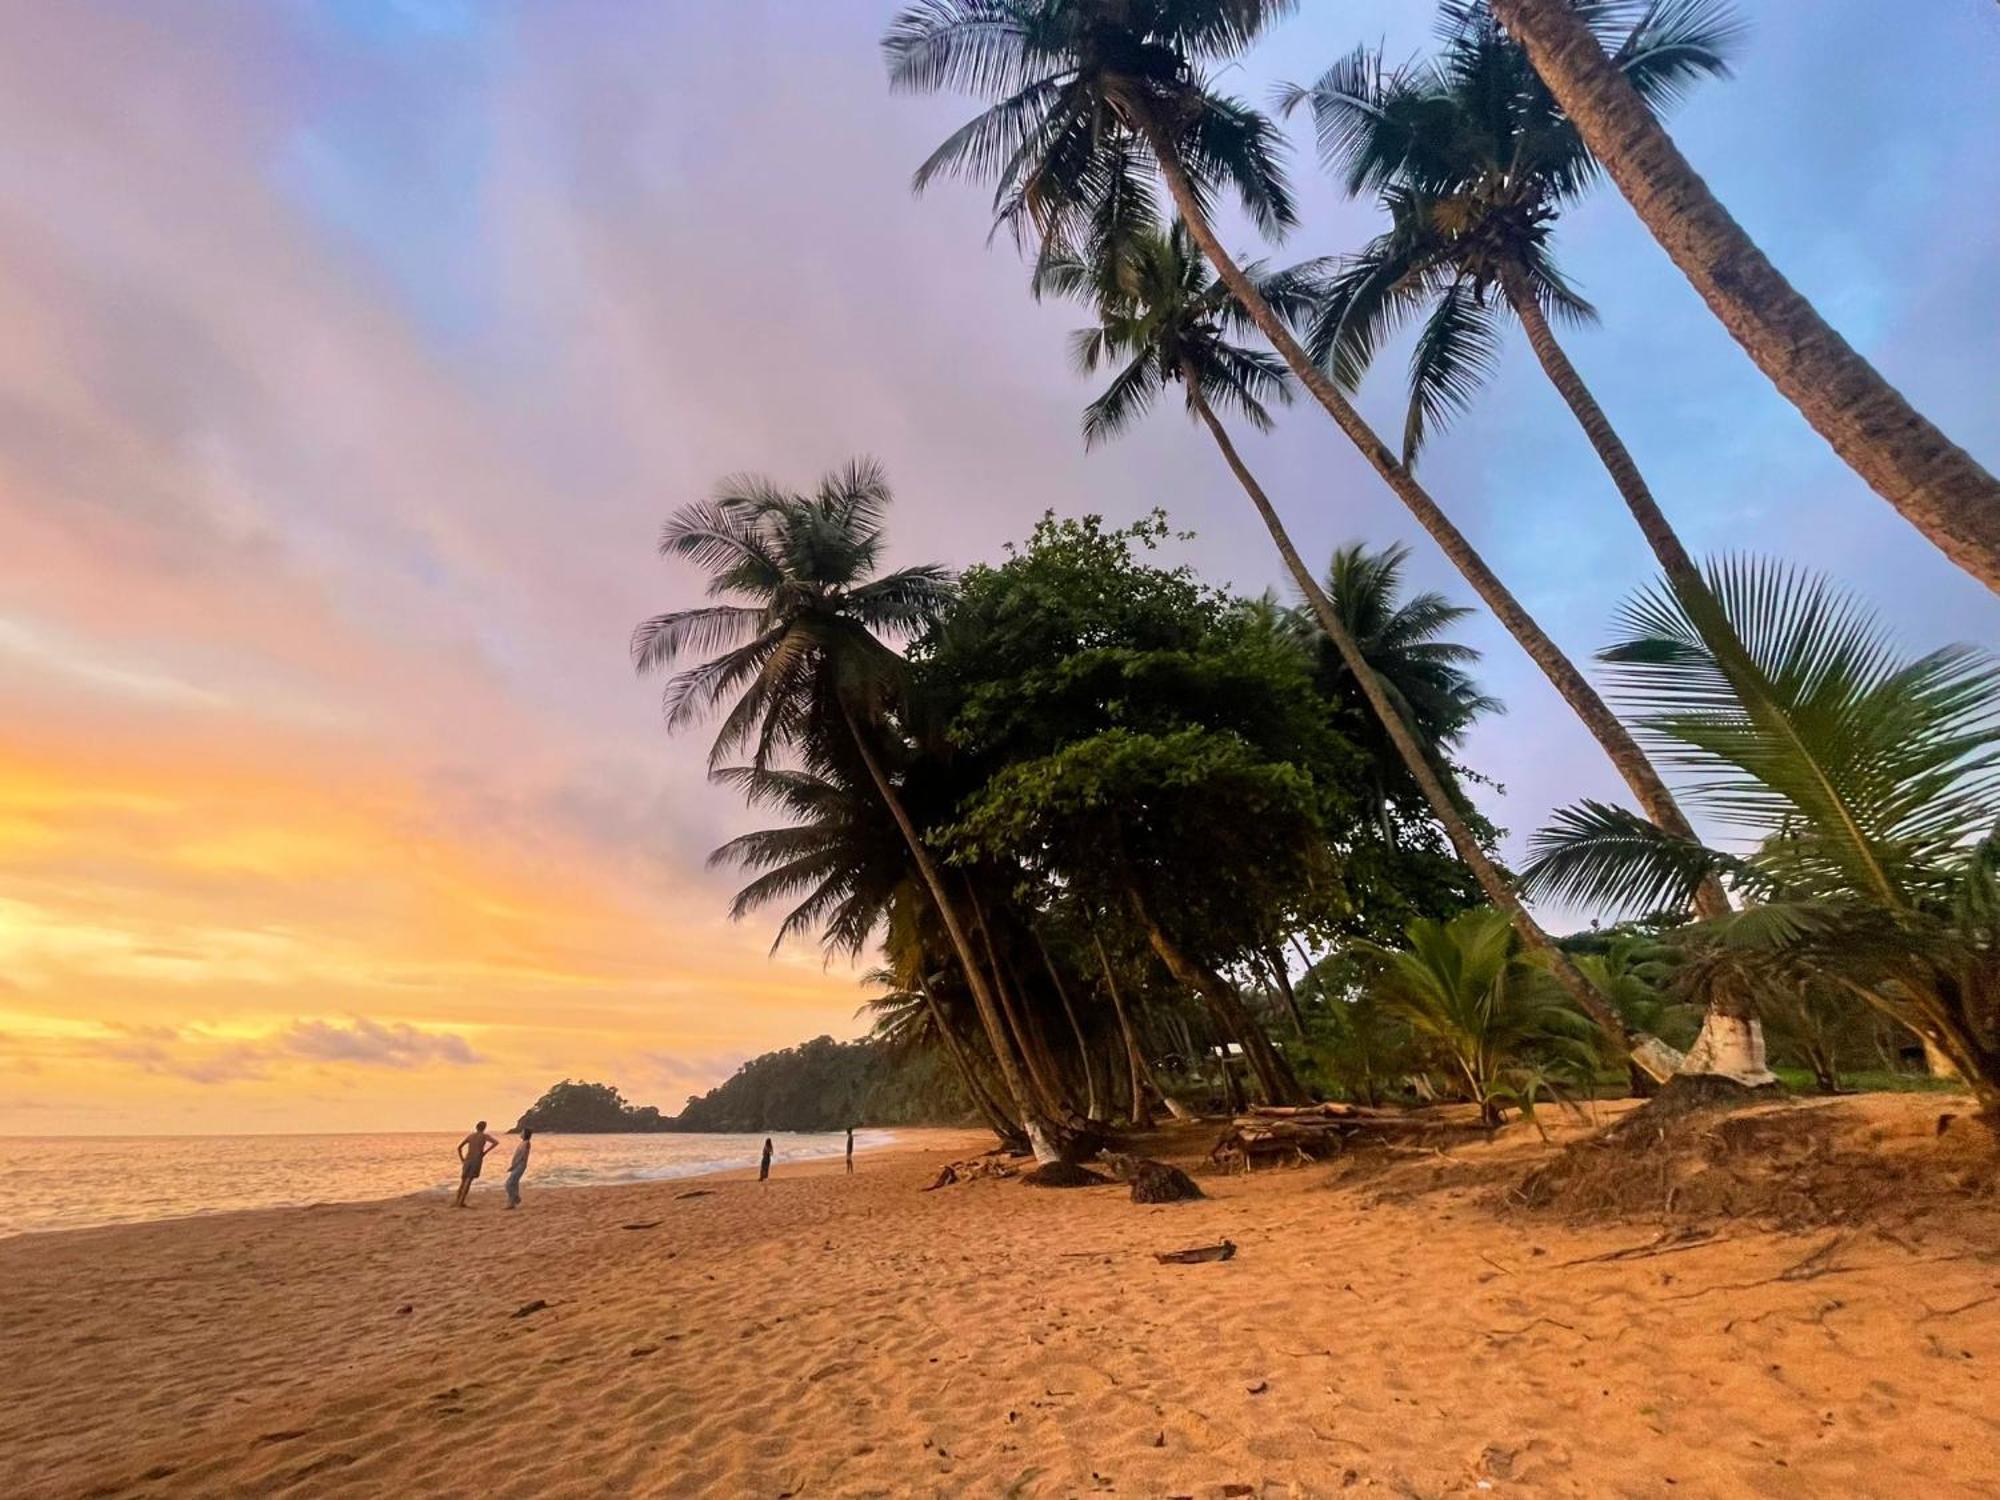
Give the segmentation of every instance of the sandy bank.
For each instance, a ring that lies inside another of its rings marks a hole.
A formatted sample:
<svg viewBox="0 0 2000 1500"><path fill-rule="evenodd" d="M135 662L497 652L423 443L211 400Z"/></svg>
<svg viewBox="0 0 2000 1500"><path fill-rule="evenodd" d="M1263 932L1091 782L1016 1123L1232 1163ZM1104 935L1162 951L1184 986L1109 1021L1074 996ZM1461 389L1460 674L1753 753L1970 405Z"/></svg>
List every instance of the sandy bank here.
<svg viewBox="0 0 2000 1500"><path fill-rule="evenodd" d="M985 1144L977 1135L928 1135L866 1160L851 1180L836 1161L798 1166L763 1190L741 1175L547 1193L513 1215L489 1201L460 1214L428 1199L283 1211L39 1236L0 1245L0 1354L13 1378L0 1414L0 1494L41 1496L1122 1495L1902 1496L2000 1495L2000 1216L1982 1199L1957 1214L1774 1232L1742 1219L1665 1253L1602 1259L1653 1244L1660 1226L1624 1220L1581 1229L1495 1210L1494 1185L1548 1155L1531 1131L1515 1128L1495 1143L1361 1174L1314 1168L1204 1181L1210 1202L1137 1208L1117 1188L1047 1193L1000 1181L920 1193L943 1161ZM1839 1103L1843 1125L1919 1150L1936 1102L1889 1099ZM1158 1265L1151 1252L1227 1236L1242 1248L1228 1264Z"/></svg>

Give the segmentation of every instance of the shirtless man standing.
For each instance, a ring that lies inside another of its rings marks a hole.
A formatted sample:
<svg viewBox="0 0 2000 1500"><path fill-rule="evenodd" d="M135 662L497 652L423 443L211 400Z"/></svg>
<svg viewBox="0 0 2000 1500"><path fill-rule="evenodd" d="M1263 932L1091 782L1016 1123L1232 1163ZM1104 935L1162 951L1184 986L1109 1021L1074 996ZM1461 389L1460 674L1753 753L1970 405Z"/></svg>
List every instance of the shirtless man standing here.
<svg viewBox="0 0 2000 1500"><path fill-rule="evenodd" d="M461 1162L461 1178L454 1204L458 1208L466 1208L468 1194L473 1184L479 1176L485 1155L499 1146L500 1142L487 1133L487 1122L480 1119L472 1133L463 1138L458 1147L458 1155Z"/></svg>

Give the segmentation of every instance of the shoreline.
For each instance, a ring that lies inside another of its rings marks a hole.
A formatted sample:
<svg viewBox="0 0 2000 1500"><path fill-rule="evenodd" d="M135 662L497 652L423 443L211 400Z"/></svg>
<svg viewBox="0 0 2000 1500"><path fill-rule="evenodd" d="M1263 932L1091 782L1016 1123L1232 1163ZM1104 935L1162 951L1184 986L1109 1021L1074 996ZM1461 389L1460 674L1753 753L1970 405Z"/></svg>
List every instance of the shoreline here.
<svg viewBox="0 0 2000 1500"><path fill-rule="evenodd" d="M1823 1495L1988 1500L2000 1425L2000 1210L1989 1193L1931 1208L1786 1230L1742 1216L1663 1251L1659 1224L1625 1219L1581 1225L1505 1212L1497 1197L1555 1149L1516 1125L1464 1149L1199 1179L1203 1202L1134 1206L1120 1185L1058 1192L987 1179L926 1193L940 1164L987 1148L984 1131L930 1131L873 1155L850 1179L837 1158L804 1161L759 1189L752 1168L528 1199L520 1214L480 1201L463 1214L411 1198L100 1228L0 1242L0 1354L16 1375L16 1399L0 1408L0 1491L53 1500L476 1494L510 1500L579 1495L1164 1497L1387 1495L1814 1500ZM1940 1173L1973 1158L1977 1137L1939 1136L1928 1104L1880 1098L1772 1105L1763 1117L1898 1153L1902 1170ZM1196 1166L1215 1134L1209 1126L1158 1131L1145 1149ZM1157 1253L1227 1238L1239 1249L1226 1263L1160 1264Z"/></svg>
<svg viewBox="0 0 2000 1500"><path fill-rule="evenodd" d="M427 1200L450 1195L455 1186L449 1181L403 1192L369 1197L342 1197L200 1209L184 1212L0 1231L0 1247L24 1239L197 1222L202 1223L249 1215L315 1211ZM755 1169L694 1164L687 1172L670 1169L644 1175L585 1182L537 1183L532 1171L524 1183L524 1193L569 1192L643 1186L649 1183L682 1182L710 1176L726 1177L739 1171L754 1174ZM132 1139L187 1141L250 1139L339 1140L343 1135L362 1139L387 1134L443 1139L441 1132L315 1132L297 1136L49 1137L8 1137L15 1141L125 1140ZM908 1138L928 1132L957 1133L959 1126L861 1127L879 1138L864 1147L857 1139L855 1159L900 1148ZM660 1135L684 1139L720 1136L725 1133L631 1132L550 1133L550 1137L577 1139L637 1139ZM834 1146L826 1153L775 1161L774 1172L842 1160L843 1152ZM505 1175L503 1170L484 1174L474 1189L474 1197L482 1200ZM769 1132L774 1137L817 1135L823 1132Z"/></svg>

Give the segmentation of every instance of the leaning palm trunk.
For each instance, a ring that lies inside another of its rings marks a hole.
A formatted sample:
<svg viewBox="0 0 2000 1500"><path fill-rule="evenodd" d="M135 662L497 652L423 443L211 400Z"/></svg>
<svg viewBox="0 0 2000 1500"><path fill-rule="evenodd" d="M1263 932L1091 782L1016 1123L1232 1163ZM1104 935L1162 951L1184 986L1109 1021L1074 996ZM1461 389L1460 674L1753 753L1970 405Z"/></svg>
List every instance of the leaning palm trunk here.
<svg viewBox="0 0 2000 1500"><path fill-rule="evenodd" d="M1281 948L1275 943L1263 949L1262 955L1274 978L1297 1036L1302 1042L1306 1037L1306 1029L1301 1009L1284 960Z"/></svg>
<svg viewBox="0 0 2000 1500"><path fill-rule="evenodd" d="M936 908L963 971L982 1022L991 1041L998 1071L1038 1161L1059 1160L1066 1135L1036 1102L1007 1045L1005 1023L997 1001L979 965L966 932L937 867L875 753L846 705L841 706L847 729L873 783L901 833Z"/></svg>
<svg viewBox="0 0 2000 1500"><path fill-rule="evenodd" d="M975 1066L963 1040L957 1034L936 998L927 976L919 972L917 982L934 1027L977 1112L984 1118L1004 1146L1026 1145L1020 1126L1008 1120L1003 1110L993 1098Z"/></svg>
<svg viewBox="0 0 2000 1500"><path fill-rule="evenodd" d="M1570 120L1658 242L1753 361L1858 475L1961 568L2000 592L2000 481L1938 430L1837 333L1778 271L1714 196L1567 0L1493 0L1495 12L1522 47Z"/></svg>
<svg viewBox="0 0 2000 1500"><path fill-rule="evenodd" d="M1677 836L1693 840L1694 831L1651 762L1594 688L1485 563L1482 557L1405 466L1401 464L1310 356L1214 234L1173 143L1144 103L1129 104L1134 126L1148 142L1189 231L1225 285L1297 377L1429 533L1482 600L1541 669L1600 744L1651 822Z"/></svg>
<svg viewBox="0 0 2000 1500"><path fill-rule="evenodd" d="M1146 1093L1156 1095L1175 1120L1190 1120L1193 1116L1190 1110L1161 1086L1147 1059L1125 1004L1122 992L1101 940L1093 933L1092 940L1096 949L1125 1047L1128 1072L1131 1080L1131 1118L1134 1125L1142 1128L1151 1122Z"/></svg>
<svg viewBox="0 0 2000 1500"><path fill-rule="evenodd" d="M1503 266L1500 279L1507 301L1522 324L1538 362L1586 435L1663 569L1672 588L1683 597L1707 596L1707 584L1653 495L1625 445L1556 338L1520 265L1510 262ZM1742 993L1732 986L1719 991L1709 1004L1701 1032L1682 1065L1685 1072L1721 1074L1752 1087L1773 1083L1775 1076L1768 1070L1762 1027ZM1732 907L1719 879L1710 874L1693 895L1696 913L1705 919L1726 915Z"/></svg>
<svg viewBox="0 0 2000 1500"><path fill-rule="evenodd" d="M993 989L1018 1051L1025 1064L1027 1078L1045 1110L1059 1120L1066 1114L1064 1087L1021 1001L1018 984L1010 982L1003 970L982 905L968 884L968 898L976 928L984 948Z"/></svg>
<svg viewBox="0 0 2000 1500"><path fill-rule="evenodd" d="M1239 455L1227 431L1208 404L1190 370L1183 373L1189 399L1267 527L1289 572L1363 693L1461 859L1469 866L1493 906L1505 913L1529 950L1541 956L1569 997L1650 1075L1662 1079L1673 1074L1683 1059L1657 1038L1632 1033L1599 993L1538 925L1477 841L1457 802L1383 689L1333 605L1299 555L1273 505Z"/></svg>
<svg viewBox="0 0 2000 1500"><path fill-rule="evenodd" d="M1183 950L1153 917L1135 883L1127 888L1133 914L1154 950L1176 980L1202 997L1226 1034L1236 1037L1267 1101L1275 1106L1302 1102L1306 1096L1283 1058L1274 1048L1262 1026L1227 979ZM1224 1077L1228 1080L1228 1060L1224 1054Z"/></svg>
<svg viewBox="0 0 2000 1500"><path fill-rule="evenodd" d="M1086 1117L1093 1122L1104 1118L1099 1090L1096 1066L1080 1019L1048 947L1037 931L1035 940L1067 1020L1076 1049L1080 1067L1084 1075L1086 1098Z"/></svg>

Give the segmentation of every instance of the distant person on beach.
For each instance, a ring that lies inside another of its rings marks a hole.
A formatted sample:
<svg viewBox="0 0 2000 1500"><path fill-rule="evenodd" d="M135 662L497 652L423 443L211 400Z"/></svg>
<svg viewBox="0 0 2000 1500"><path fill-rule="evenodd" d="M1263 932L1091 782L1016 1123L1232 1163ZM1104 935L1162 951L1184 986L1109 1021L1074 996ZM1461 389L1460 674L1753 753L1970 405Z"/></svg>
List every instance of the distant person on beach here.
<svg viewBox="0 0 2000 1500"><path fill-rule="evenodd" d="M480 1175L484 1157L501 1143L487 1132L487 1121L479 1120L474 1131L461 1140L458 1147L458 1154L461 1164L461 1179L454 1203L454 1207L465 1208L470 1189Z"/></svg>
<svg viewBox="0 0 2000 1500"><path fill-rule="evenodd" d="M854 1168L853 1156L854 1152L854 1127L850 1126L846 1132L846 1143L845 1154L847 1175L852 1175Z"/></svg>
<svg viewBox="0 0 2000 1500"><path fill-rule="evenodd" d="M759 1182L763 1183L768 1181L774 1150L773 1140L767 1137L763 1145L759 1170Z"/></svg>
<svg viewBox="0 0 2000 1500"><path fill-rule="evenodd" d="M523 1128L520 1132L520 1143L513 1154L505 1181L506 1205L508 1209L518 1208L520 1201L520 1184L529 1161L533 1128Z"/></svg>

